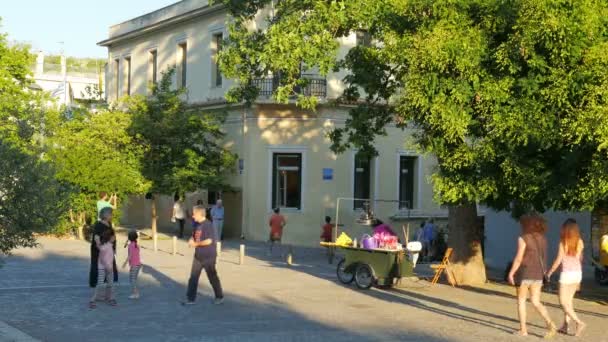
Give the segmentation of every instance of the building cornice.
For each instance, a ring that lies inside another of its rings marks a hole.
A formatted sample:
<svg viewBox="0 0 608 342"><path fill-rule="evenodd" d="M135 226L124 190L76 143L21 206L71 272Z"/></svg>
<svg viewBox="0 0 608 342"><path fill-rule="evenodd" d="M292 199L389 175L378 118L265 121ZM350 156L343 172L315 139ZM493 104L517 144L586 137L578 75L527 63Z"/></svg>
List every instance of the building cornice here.
<svg viewBox="0 0 608 342"><path fill-rule="evenodd" d="M98 46L110 47L115 44L124 41L132 39L163 29L167 27L185 22L204 16L211 15L226 9L225 5L221 4L217 4L215 5L207 6L196 9L146 26L106 39L97 43Z"/></svg>

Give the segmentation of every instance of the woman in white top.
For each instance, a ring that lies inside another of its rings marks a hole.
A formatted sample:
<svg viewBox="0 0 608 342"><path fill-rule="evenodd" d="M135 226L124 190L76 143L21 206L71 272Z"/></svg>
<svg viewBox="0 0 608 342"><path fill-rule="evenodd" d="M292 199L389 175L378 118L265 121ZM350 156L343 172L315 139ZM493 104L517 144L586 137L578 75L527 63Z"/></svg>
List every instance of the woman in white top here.
<svg viewBox="0 0 608 342"><path fill-rule="evenodd" d="M561 228L559 249L558 254L552 266L546 275L549 277L561 266L559 297L564 314L564 322L559 332L567 335L571 321L576 322L577 326L575 336L580 336L586 325L579 319L574 310L573 305L573 298L582 281L582 261L584 244L580 236L580 230L578 225L574 219L568 219L564 223Z"/></svg>

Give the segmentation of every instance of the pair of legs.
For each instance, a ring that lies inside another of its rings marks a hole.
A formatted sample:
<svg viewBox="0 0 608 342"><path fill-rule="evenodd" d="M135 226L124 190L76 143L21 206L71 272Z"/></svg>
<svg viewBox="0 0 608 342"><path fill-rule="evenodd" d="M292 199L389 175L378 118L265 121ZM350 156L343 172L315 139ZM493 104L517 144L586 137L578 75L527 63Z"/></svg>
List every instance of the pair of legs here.
<svg viewBox="0 0 608 342"><path fill-rule="evenodd" d="M542 281L535 281L531 282L524 280L521 285L517 288L518 306L518 311L520 323L520 329L518 333L523 336L527 336L527 311L526 309L528 294L530 295L530 300L536 311L540 314L547 324L548 331L545 337L549 338L554 336L556 333L556 327L549 315L547 310L540 300L542 285Z"/></svg>
<svg viewBox="0 0 608 342"><path fill-rule="evenodd" d="M276 243L277 244L279 245L281 250L282 250L282 246L281 237L279 236L274 235L273 237L272 233L269 238L269 255L272 256L273 254L273 249Z"/></svg>
<svg viewBox="0 0 608 342"><path fill-rule="evenodd" d="M128 298L135 299L139 298L139 291L137 285L138 276L141 269L141 265L136 265L138 266L132 266L130 269L129 277L131 288L132 293L130 297Z"/></svg>
<svg viewBox="0 0 608 342"><path fill-rule="evenodd" d="M179 226L179 238L183 238L185 223L185 219L176 219L177 222Z"/></svg>
<svg viewBox="0 0 608 342"><path fill-rule="evenodd" d="M116 303L113 296L113 283L114 277L112 269L98 268L98 277L97 286L93 289L93 293L92 297L90 301L90 307L93 308L95 307L95 303L99 298L100 293L100 288L103 287L105 288L105 300L110 304L115 305ZM105 280L106 284L105 287L103 285Z"/></svg>
<svg viewBox="0 0 608 342"><path fill-rule="evenodd" d="M204 269L213 289L216 300L220 300L223 299L223 292L216 268L216 262L215 258L212 260L201 260L196 257L194 257L191 270L191 274L188 282L187 297L188 302L194 302L196 299L200 275L203 269Z"/></svg>
<svg viewBox="0 0 608 342"><path fill-rule="evenodd" d="M580 336L586 325L579 319L574 310L573 303L573 299L580 283L560 283L559 294L559 298L560 304L564 313L564 321L561 328L560 327L560 332L567 334L568 332L568 328L573 320L577 325L575 336Z"/></svg>
<svg viewBox="0 0 608 342"><path fill-rule="evenodd" d="M217 241L221 241L222 240L223 228L223 218L222 220L218 219L214 220L213 219L213 224L215 231L217 235Z"/></svg>

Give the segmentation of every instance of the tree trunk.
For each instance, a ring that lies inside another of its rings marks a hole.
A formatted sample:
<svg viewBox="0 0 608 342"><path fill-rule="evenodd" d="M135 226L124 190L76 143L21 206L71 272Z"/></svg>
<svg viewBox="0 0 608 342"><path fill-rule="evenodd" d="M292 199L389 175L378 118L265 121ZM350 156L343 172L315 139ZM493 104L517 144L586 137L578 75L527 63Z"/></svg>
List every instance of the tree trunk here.
<svg viewBox="0 0 608 342"><path fill-rule="evenodd" d="M453 252L451 260L452 265L451 270L454 277L458 285L478 286L484 284L487 280L481 245L483 237L481 226L477 214L476 204L467 204L458 206L450 206L448 219L449 229L449 246L453 248Z"/></svg>

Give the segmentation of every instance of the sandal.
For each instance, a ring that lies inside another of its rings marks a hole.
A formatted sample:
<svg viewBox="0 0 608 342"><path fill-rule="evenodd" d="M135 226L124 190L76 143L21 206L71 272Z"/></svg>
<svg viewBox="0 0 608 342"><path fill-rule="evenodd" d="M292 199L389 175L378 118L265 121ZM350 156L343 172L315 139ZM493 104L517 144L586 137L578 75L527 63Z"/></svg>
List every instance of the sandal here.
<svg viewBox="0 0 608 342"><path fill-rule="evenodd" d="M562 325L558 331L558 333L562 334L567 335L569 334L569 330L567 325Z"/></svg>
<svg viewBox="0 0 608 342"><path fill-rule="evenodd" d="M108 300L108 304L112 306L116 306L118 305L116 300L112 299L113 300Z"/></svg>
<svg viewBox="0 0 608 342"><path fill-rule="evenodd" d="M518 330L513 332L513 335L523 337L529 336L528 335L527 331L526 333L525 333L520 330Z"/></svg>
<svg viewBox="0 0 608 342"><path fill-rule="evenodd" d="M90 301L89 304L89 308L91 309L95 309L96 307L96 302L94 301Z"/></svg>
<svg viewBox="0 0 608 342"><path fill-rule="evenodd" d="M583 331L586 327L586 324L581 322L577 324L577 327L575 335L577 337L581 337Z"/></svg>

